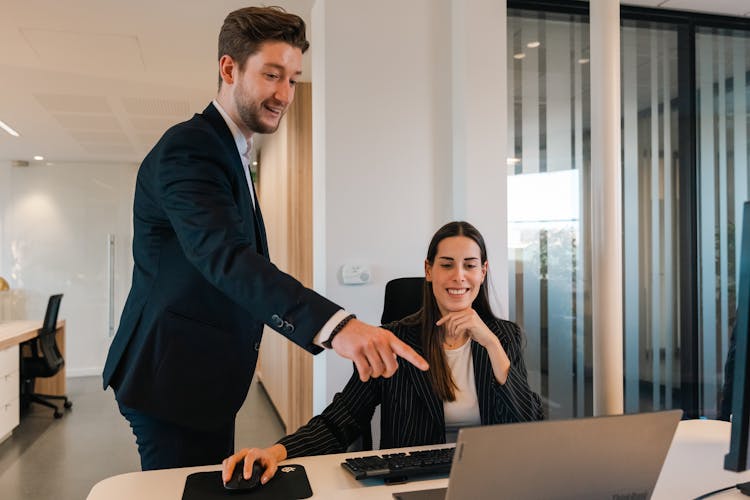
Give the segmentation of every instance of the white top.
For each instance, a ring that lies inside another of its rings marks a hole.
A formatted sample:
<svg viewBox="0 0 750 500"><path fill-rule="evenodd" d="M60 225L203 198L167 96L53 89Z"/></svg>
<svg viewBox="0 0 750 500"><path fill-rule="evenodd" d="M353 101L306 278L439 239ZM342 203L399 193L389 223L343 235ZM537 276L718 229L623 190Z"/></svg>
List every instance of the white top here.
<svg viewBox="0 0 750 500"><path fill-rule="evenodd" d="M446 442L451 443L456 441L458 430L462 427L481 425L481 422L476 387L472 354L470 347L472 341L468 340L464 345L456 349L444 351L446 355L447 363L457 387L455 401L443 403L444 408L446 431Z"/></svg>

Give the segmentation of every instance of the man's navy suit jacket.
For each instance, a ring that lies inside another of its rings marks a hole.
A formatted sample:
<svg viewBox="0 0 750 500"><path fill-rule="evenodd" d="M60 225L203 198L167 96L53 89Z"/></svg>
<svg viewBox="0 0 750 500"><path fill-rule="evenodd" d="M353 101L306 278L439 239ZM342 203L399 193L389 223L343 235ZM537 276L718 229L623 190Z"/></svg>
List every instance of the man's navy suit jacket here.
<svg viewBox="0 0 750 500"><path fill-rule="evenodd" d="M298 281L276 268L269 260L264 226L257 203L254 211L245 174L234 138L218 110L211 103L202 113L169 129L145 158L138 172L133 211L134 225L132 285L103 371L103 387L112 386L120 403L155 417L196 429L214 429L231 422L246 396L255 368L264 323L312 353L320 351L311 339L340 307L301 285Z"/></svg>

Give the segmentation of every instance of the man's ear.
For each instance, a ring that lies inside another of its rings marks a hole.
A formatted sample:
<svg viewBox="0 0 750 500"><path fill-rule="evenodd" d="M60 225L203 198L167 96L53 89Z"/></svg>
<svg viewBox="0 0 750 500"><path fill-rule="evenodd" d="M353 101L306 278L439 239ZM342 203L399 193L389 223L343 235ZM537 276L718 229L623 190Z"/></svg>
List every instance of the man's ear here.
<svg viewBox="0 0 750 500"><path fill-rule="evenodd" d="M223 82L223 83L232 85L234 82L234 78L233 74L236 64L232 57L225 54L220 58L219 63L219 68L220 76Z"/></svg>

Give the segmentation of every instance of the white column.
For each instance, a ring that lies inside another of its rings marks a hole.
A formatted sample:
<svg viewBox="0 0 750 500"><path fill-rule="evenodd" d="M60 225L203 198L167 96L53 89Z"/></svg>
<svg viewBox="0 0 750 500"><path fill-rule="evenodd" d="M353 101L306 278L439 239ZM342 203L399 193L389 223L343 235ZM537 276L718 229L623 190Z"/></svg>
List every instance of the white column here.
<svg viewBox="0 0 750 500"><path fill-rule="evenodd" d="M622 285L621 152L620 107L620 5L618 0L598 0L590 3L591 87L591 156L593 261L592 265L593 327L593 367L594 415L618 414L623 412L623 308Z"/></svg>

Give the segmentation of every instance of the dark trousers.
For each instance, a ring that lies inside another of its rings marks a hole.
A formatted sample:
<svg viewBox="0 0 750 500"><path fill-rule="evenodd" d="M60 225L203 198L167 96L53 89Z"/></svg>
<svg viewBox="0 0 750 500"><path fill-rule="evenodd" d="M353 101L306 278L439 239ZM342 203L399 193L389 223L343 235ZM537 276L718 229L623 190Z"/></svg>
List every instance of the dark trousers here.
<svg viewBox="0 0 750 500"><path fill-rule="evenodd" d="M180 426L176 424L160 420L136 410L126 407L118 402L120 412L128 421L136 438L136 442L141 461L142 470L149 470L193 466L219 464L227 457L234 453L234 422L217 431L201 431Z"/></svg>

